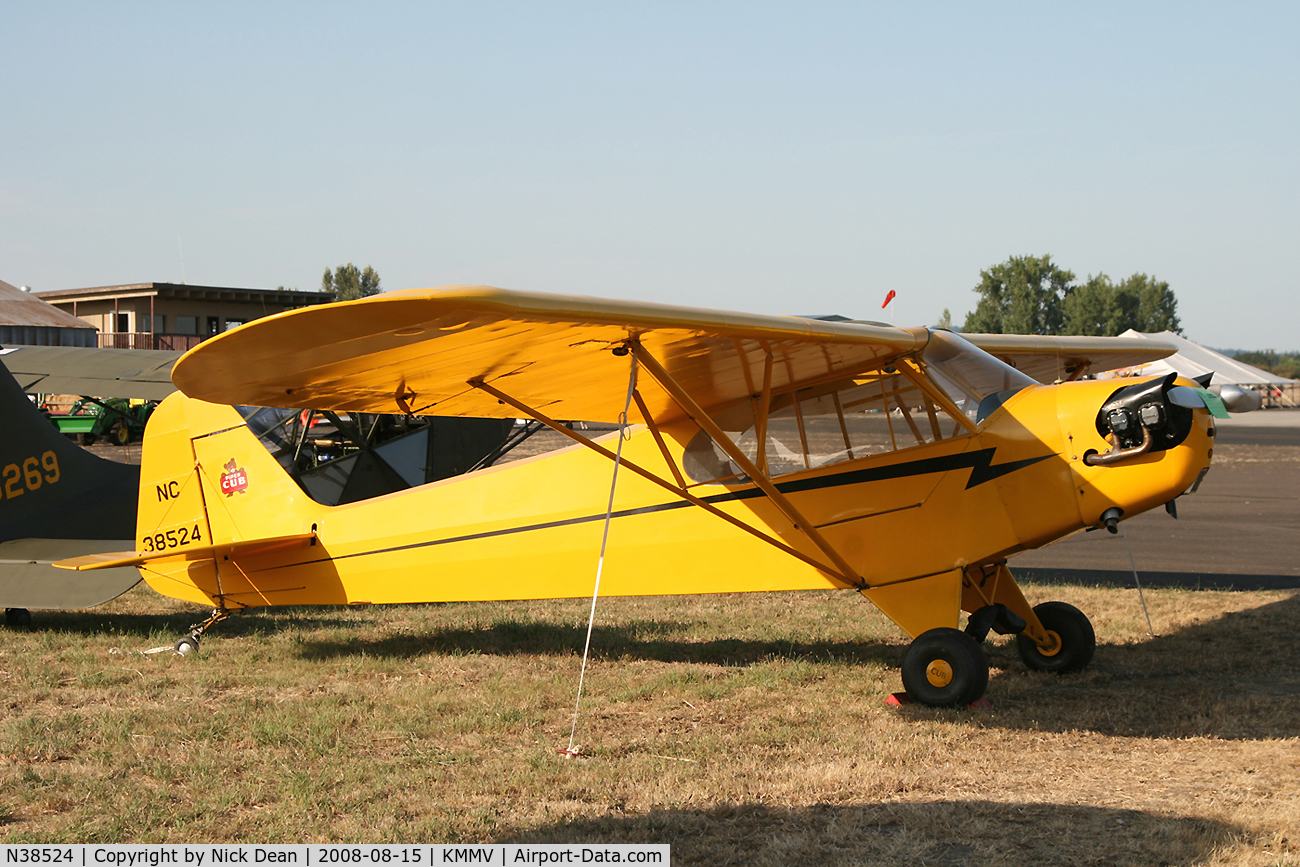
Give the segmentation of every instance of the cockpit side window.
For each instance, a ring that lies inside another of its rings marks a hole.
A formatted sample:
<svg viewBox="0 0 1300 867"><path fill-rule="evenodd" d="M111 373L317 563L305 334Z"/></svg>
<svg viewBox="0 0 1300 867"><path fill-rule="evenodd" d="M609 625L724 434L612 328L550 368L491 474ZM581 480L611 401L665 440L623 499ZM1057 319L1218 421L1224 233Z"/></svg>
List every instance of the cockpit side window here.
<svg viewBox="0 0 1300 867"><path fill-rule="evenodd" d="M761 455L755 418L756 401L738 405L715 419L750 460L774 477L939 441L964 433L965 429L943 406L917 384L920 368L902 360L895 366L773 398ZM740 470L701 432L687 446L684 463L688 475L697 482L741 482Z"/></svg>
<svg viewBox="0 0 1300 867"><path fill-rule="evenodd" d="M1032 379L951 332L935 331L919 356L900 359L885 368L773 397L761 449L756 421L758 398L732 407L714 419L752 462L773 477L932 443L962 435L1020 389L1035 384ZM687 475L697 483L740 483L746 481L738 467L702 431L688 443L683 462Z"/></svg>

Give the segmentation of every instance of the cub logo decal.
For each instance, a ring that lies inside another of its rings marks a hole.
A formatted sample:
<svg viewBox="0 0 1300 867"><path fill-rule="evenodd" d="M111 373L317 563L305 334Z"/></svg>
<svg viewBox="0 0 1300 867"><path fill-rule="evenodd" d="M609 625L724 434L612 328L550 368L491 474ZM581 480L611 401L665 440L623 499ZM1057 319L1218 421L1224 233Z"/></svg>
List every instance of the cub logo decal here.
<svg viewBox="0 0 1300 867"><path fill-rule="evenodd" d="M225 472L220 479L220 489L228 498L237 493L245 493L249 483L244 469L237 466L236 460L232 458L223 467Z"/></svg>

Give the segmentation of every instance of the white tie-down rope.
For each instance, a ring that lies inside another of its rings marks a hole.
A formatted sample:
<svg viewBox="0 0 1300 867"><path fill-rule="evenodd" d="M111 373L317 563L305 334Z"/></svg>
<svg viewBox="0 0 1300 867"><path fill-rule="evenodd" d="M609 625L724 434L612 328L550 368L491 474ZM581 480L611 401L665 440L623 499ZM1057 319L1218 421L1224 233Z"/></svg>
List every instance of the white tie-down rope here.
<svg viewBox="0 0 1300 867"><path fill-rule="evenodd" d="M1119 526L1123 534L1131 565L1143 610L1145 615L1148 626L1148 635L1153 638L1155 637L1151 619L1147 607L1131 547L1124 525L1121 523Z"/></svg>
<svg viewBox="0 0 1300 867"><path fill-rule="evenodd" d="M636 384L637 362L635 353L630 353L631 361L628 386L624 409L619 418L619 434L612 477L592 598L588 625L570 737L568 748L559 752L567 756L573 756L578 753L574 748L579 709L587 664L596 608L599 592L611 520L618 474L621 463L621 455L627 427L627 417Z"/></svg>

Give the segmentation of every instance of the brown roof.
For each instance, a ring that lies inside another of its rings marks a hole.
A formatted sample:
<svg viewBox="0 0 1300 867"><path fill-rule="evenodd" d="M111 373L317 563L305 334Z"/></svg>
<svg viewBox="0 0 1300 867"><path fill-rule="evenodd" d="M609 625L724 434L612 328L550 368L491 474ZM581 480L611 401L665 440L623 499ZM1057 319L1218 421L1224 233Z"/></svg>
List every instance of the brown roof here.
<svg viewBox="0 0 1300 867"><path fill-rule="evenodd" d="M93 326L29 293L0 280L0 326L29 326L59 328L74 328L96 330Z"/></svg>
<svg viewBox="0 0 1300 867"><path fill-rule="evenodd" d="M329 301L328 297L317 291L290 289L264 289L208 286L159 282L141 283L46 291L33 294L51 303L133 297L156 296L166 298L218 301L260 302L296 306L305 306Z"/></svg>

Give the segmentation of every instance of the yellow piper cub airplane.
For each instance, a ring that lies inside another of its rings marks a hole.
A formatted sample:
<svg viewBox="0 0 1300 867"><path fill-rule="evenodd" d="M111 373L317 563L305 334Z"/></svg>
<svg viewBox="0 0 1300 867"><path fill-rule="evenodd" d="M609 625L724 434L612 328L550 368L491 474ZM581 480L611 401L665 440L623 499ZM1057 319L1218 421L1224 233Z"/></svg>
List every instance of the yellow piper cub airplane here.
<svg viewBox="0 0 1300 867"><path fill-rule="evenodd" d="M181 391L158 406L145 433L136 552L80 557L63 565L81 569L136 565L155 591L216 609L177 649L193 649L205 628L235 610L266 605L397 603L590 596L603 522L611 527L601 594L648 595L843 588L859 591L913 638L901 670L912 699L930 706L967 705L985 693L989 667L979 644L991 630L1017 635L1020 654L1031 668L1067 672L1088 664L1096 642L1088 618L1064 602L1029 605L1006 566L1007 557L1085 528L1106 526L1172 500L1197 482L1212 459L1214 396L1171 376L1118 387L1114 381L1044 385L953 333L465 287L397 292L263 318L201 344L176 363L172 378ZM572 447L347 505L321 506L285 473L256 406L500 418L528 416L575 440ZM998 351L1027 369L1069 368L1071 376L1152 357L1151 341L997 337ZM590 442L554 419L627 422L631 428ZM624 471L610 496L614 460Z"/></svg>

